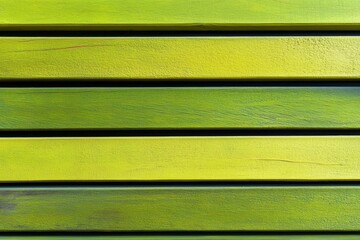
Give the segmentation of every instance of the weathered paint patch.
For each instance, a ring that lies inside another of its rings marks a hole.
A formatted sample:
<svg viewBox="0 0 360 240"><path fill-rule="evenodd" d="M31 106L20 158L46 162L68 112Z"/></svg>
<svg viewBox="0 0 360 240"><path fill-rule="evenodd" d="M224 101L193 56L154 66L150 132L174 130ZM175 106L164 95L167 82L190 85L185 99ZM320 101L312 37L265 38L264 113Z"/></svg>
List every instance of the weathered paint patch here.
<svg viewBox="0 0 360 240"><path fill-rule="evenodd" d="M0 88L0 130L64 129L194 129L328 129L355 129L360 128L360 87L208 87L197 87L115 88Z"/></svg>
<svg viewBox="0 0 360 240"><path fill-rule="evenodd" d="M29 195L25 198L19 196L11 200L17 205L15 213L9 215L0 210L0 230L5 231L138 231L231 231L235 230L254 231L262 230L267 231L358 231L360 224L360 209L359 205L360 187L356 186L292 186L214 187L191 187L183 185L185 187L124 187L102 188L53 188L43 189L31 188L23 189L13 188L14 193L32 191L50 191L55 194Z"/></svg>

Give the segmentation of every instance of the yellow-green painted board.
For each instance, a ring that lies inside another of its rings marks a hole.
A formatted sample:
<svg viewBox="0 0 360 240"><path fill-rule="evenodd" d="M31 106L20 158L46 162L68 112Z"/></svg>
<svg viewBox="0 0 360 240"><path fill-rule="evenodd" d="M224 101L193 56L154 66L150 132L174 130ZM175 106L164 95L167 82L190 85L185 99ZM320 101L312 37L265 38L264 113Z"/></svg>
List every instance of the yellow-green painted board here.
<svg viewBox="0 0 360 240"><path fill-rule="evenodd" d="M189 235L183 236L145 236L148 234L144 234L141 236L90 236L85 237L71 236L62 237L54 236L44 237L44 236L9 237L0 237L1 240L360 240L360 235L352 234L354 235L341 235L337 234L333 235L275 235L247 235L241 234L232 236L222 235L214 236L206 234L202 235L190 236Z"/></svg>
<svg viewBox="0 0 360 240"><path fill-rule="evenodd" d="M360 30L360 2L355 0L238 0L136 0L20 0L0 0L0 30L36 30L40 29L53 30L77 30L81 29L102 30L304 30Z"/></svg>
<svg viewBox="0 0 360 240"><path fill-rule="evenodd" d="M178 181L199 180L330 180L360 180L360 136L311 136L301 137L282 136L272 137L251 136L247 137L123 137L43 138L0 138L0 181L4 182L21 181L127 181L174 180Z"/></svg>
<svg viewBox="0 0 360 240"><path fill-rule="evenodd" d="M284 80L301 79L309 80L316 79L360 79L360 37L356 36L338 37L322 36L324 37L144 37L125 37L121 38L109 37L0 37L0 80L32 80L36 79L59 80L131 80L223 80L239 80L280 79Z"/></svg>
<svg viewBox="0 0 360 240"><path fill-rule="evenodd" d="M138 231L185 231L189 230L198 231L231 231L235 230L254 231L285 231L289 230L298 231L360 231L360 186L307 186L289 187L285 186L273 187L269 186L237 187L148 187L124 187L102 188L83 187L71 188L0 188L0 231Z"/></svg>
<svg viewBox="0 0 360 240"><path fill-rule="evenodd" d="M360 87L177 87L117 88L112 88L0 88L0 130L63 129L245 129L360 129Z"/></svg>

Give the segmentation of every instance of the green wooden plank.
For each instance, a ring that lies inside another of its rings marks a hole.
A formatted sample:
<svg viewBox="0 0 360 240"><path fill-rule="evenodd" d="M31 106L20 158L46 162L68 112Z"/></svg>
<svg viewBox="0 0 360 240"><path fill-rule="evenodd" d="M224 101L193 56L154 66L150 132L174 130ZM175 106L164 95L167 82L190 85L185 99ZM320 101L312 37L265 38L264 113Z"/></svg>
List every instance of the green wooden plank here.
<svg viewBox="0 0 360 240"><path fill-rule="evenodd" d="M199 129L216 128L220 129L233 128L259 128L263 129L278 128L330 128L347 129L360 127L360 87L354 87L207 87L191 87L187 88L169 87L165 88L0 88L0 130L38 129Z"/></svg>
<svg viewBox="0 0 360 240"><path fill-rule="evenodd" d="M346 29L359 30L360 24L360 3L356 0L241 0L124 0L13 0L0 0L1 11L0 18L0 29L9 30L49 29L54 30L64 29L119 30L282 30L286 29L297 30L308 29L342 30Z"/></svg>
<svg viewBox="0 0 360 240"><path fill-rule="evenodd" d="M75 79L82 81L101 80L124 81L150 80L169 81L183 80L194 81L227 80L237 81L246 80L253 81L260 80L285 80L292 81L301 79L308 80L355 80L360 78L360 36L296 36L220 37L209 37L202 37L0 37L0 81L31 81L35 80L52 81L58 80L71 81Z"/></svg>
<svg viewBox="0 0 360 240"><path fill-rule="evenodd" d="M360 231L360 186L292 186L214 187L148 187L119 187L97 188L90 187L64 188L0 188L0 231L7 231L101 231L161 231L188 230L201 231L205 230L214 231L236 230L257 231L289 230L300 231L306 230L327 231Z"/></svg>

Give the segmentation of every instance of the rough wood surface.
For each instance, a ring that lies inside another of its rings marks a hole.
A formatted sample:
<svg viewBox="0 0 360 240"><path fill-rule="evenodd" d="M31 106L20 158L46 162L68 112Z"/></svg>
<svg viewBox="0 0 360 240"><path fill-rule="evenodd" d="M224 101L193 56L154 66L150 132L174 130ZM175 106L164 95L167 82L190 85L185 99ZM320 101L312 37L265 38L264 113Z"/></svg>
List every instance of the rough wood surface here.
<svg viewBox="0 0 360 240"><path fill-rule="evenodd" d="M6 182L13 181L74 181L121 180L128 181L141 180L145 181L156 180L175 180L179 181L194 180L360 180L360 137L354 136L334 136L314 137L307 137L135 137L99 138L0 138L0 157L1 161L0 176L0 181Z"/></svg>
<svg viewBox="0 0 360 240"><path fill-rule="evenodd" d="M360 87L209 87L199 87L171 88L166 88L0 88L0 130L40 129L241 129L245 128L262 129L301 129L305 128L324 129L352 129L360 128Z"/></svg>
<svg viewBox="0 0 360 240"><path fill-rule="evenodd" d="M0 80L4 81L19 80L67 80L71 81L75 79L82 80L157 80L257 80L261 79L288 80L300 79L307 80L320 79L324 80L335 79L360 79L360 37L356 36L316 37L296 37L291 37L125 37L121 38L111 37L75 37L71 38L57 37L0 37Z"/></svg>
<svg viewBox="0 0 360 240"><path fill-rule="evenodd" d="M0 0L1 11L0 18L0 30L36 30L40 29L55 30L63 29L72 30L86 29L97 30L109 29L114 30L350 30L360 30L360 3L356 0L253 0L152 0L63 0Z"/></svg>
<svg viewBox="0 0 360 240"><path fill-rule="evenodd" d="M281 230L356 231L360 231L360 187L354 186L323 186L273 187L267 186L245 187L149 187L87 188L0 188L0 231L64 230L71 231L138 231L205 230L215 231L232 230L247 230L251 231L264 230Z"/></svg>

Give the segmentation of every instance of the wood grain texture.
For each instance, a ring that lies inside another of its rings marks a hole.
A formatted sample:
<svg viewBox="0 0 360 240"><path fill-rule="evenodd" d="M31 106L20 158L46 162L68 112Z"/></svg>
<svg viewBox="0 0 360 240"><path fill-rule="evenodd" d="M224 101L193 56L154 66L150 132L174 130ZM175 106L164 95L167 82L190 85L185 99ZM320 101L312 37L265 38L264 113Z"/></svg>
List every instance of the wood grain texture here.
<svg viewBox="0 0 360 240"><path fill-rule="evenodd" d="M259 186L255 187L149 187L88 188L0 188L0 227L1 231L63 230L72 231L140 231L205 230L216 231L247 230L251 231L264 230L268 231L277 230L286 230L351 231L360 229L360 187L354 186L332 186L264 187Z"/></svg>
<svg viewBox="0 0 360 240"><path fill-rule="evenodd" d="M0 240L104 240L167 240L329 240L358 240L360 236L355 234L353 235L295 235L249 235L243 234L236 236L229 236L225 235L221 236L213 236L206 234L207 235L187 236L163 236L165 235L157 236L92 236L88 237L70 236L63 237L59 236L40 236L32 237L34 236L18 237L8 237L0 236Z"/></svg>
<svg viewBox="0 0 360 240"><path fill-rule="evenodd" d="M249 1L245 0L143 0L139 1L127 0L35 0L0 0L1 11L0 20L0 29L5 30L64 30L77 30L82 29L105 30L304 30L360 30L360 3L356 0L256 0Z"/></svg>
<svg viewBox="0 0 360 240"><path fill-rule="evenodd" d="M45 129L241 129L245 128L262 129L301 129L305 128L326 129L353 129L360 128L360 87L206 87L169 87L165 88L0 88L0 130Z"/></svg>
<svg viewBox="0 0 360 240"><path fill-rule="evenodd" d="M95 181L102 180L125 181L135 181L174 180L178 181L195 180L306 180L360 180L360 137L354 136L311 136L307 137L167 137L71 138L0 138L0 157L1 161L0 178L1 182L22 181Z"/></svg>
<svg viewBox="0 0 360 240"><path fill-rule="evenodd" d="M85 37L78 38L48 37L0 37L0 80L22 80L29 81L35 79L50 80L97 80L101 79L112 80L180 80L255 80L264 79L286 80L301 79L305 80L320 79L360 79L360 36L334 37L327 36L319 37L302 37L145 37L125 37L121 38Z"/></svg>

